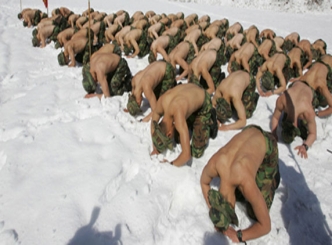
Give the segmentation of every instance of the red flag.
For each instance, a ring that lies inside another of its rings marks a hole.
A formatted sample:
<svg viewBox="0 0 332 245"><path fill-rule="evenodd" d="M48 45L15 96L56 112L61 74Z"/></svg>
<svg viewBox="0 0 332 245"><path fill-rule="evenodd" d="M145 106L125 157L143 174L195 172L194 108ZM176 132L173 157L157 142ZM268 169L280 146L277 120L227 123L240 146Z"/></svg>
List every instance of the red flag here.
<svg viewBox="0 0 332 245"><path fill-rule="evenodd" d="M48 8L48 0L43 0L45 7Z"/></svg>

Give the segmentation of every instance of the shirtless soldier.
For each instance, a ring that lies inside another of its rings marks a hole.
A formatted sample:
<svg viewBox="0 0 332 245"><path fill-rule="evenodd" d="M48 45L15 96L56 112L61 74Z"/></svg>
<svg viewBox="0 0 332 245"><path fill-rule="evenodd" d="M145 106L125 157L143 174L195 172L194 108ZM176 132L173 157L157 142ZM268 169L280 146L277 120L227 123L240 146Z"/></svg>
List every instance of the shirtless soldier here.
<svg viewBox="0 0 332 245"><path fill-rule="evenodd" d="M218 51L212 49L208 49L199 54L191 63L189 67L189 71L188 80L189 83L194 83L201 86L206 89L209 94L213 94L216 88L221 80L220 78L222 73L221 72L221 65L225 63L226 59L223 54L223 50L222 48Z"/></svg>
<svg viewBox="0 0 332 245"><path fill-rule="evenodd" d="M158 98L168 90L172 88L176 85L175 78L175 71L173 67L170 63L163 61L155 61L147 66L146 68L140 71L133 77L132 82L132 92L128 100L127 106L127 110L133 117L141 111L140 107L143 100L143 92L145 97L148 101L151 108L151 112L141 121L148 122L151 118L152 114L155 109Z"/></svg>
<svg viewBox="0 0 332 245"><path fill-rule="evenodd" d="M301 136L303 139L303 144L295 147L301 157L307 158L308 147L311 147L316 139L316 131L315 112L312 103L314 96L314 92L309 85L301 81L296 81L282 94L277 98L276 105L271 122L271 130L276 139L278 139L277 134L277 129L280 117L284 113L281 125L282 130L281 135L284 142L288 144L292 142L296 136Z"/></svg>
<svg viewBox="0 0 332 245"><path fill-rule="evenodd" d="M325 117L332 114L332 96L331 92L332 88L331 83L332 71L330 66L322 61L323 62L315 62L305 74L297 78L291 79L290 82L298 80L306 82L316 93L316 102L314 102L315 108L322 106L328 108L318 111L316 111L316 115L320 117Z"/></svg>
<svg viewBox="0 0 332 245"><path fill-rule="evenodd" d="M246 125L246 120L251 117L253 113L256 108L259 96L255 91L256 87L254 77L250 76L248 72L239 70L232 73L221 82L217 88L212 100L212 104L216 111L217 118L219 122L219 129L224 131L229 130L234 130L242 128ZM233 116L233 107L238 119L234 123L226 124L224 123Z"/></svg>
<svg viewBox="0 0 332 245"><path fill-rule="evenodd" d="M169 55L170 61L175 70L176 69L176 65L180 65L180 70L182 69L182 72L180 71L180 75L176 77L176 81L178 81L184 78L188 75L189 71L189 66L191 62L194 58L194 48L192 44L190 42L186 41L182 41L173 49Z"/></svg>
<svg viewBox="0 0 332 245"><path fill-rule="evenodd" d="M289 66L290 64L290 60L288 56L283 53L275 53L271 58L264 62L262 66L258 70L256 77L256 86L258 91L261 96L267 97L273 94L280 94L286 90L287 83L290 77L292 77L289 72L290 70ZM263 92L262 86L265 90ZM275 89L275 87L276 86L279 88Z"/></svg>
<svg viewBox="0 0 332 245"><path fill-rule="evenodd" d="M213 137L210 133L213 124L211 114L213 109L212 106L210 96L205 90L194 84L181 84L169 90L158 99L156 107L152 114L151 133L153 144L153 150L150 155L161 153L168 149L172 149L175 130L178 133L182 151L176 159L169 161L171 165L179 166L183 166L193 157L198 158L203 155L208 143L209 137ZM192 130L192 139L190 145L190 135L189 130Z"/></svg>
<svg viewBox="0 0 332 245"><path fill-rule="evenodd" d="M224 146L220 149L212 156L203 170L200 181L203 195L209 209L209 216L216 229L231 239L235 243L243 242L263 236L269 233L271 229L271 221L269 213L274 197L275 191L278 187L280 181L280 177L278 165L278 146L276 140L271 133L262 130L259 126L253 125L249 125L236 135ZM239 226L238 218L235 212L235 205L236 201L241 201L246 205L247 213L254 221L251 226L245 229L240 229L236 231L230 224ZM212 179L217 177L221 178L219 190L211 189L210 186Z"/></svg>
<svg viewBox="0 0 332 245"><path fill-rule="evenodd" d="M121 95L125 92L130 91L131 87L131 73L127 63L125 59L116 54L112 53L104 52L99 52L91 57L90 63L84 65L82 71L83 79L82 83L85 90L88 94L84 97L87 98L96 97L101 98L103 94L106 98L117 95Z"/></svg>

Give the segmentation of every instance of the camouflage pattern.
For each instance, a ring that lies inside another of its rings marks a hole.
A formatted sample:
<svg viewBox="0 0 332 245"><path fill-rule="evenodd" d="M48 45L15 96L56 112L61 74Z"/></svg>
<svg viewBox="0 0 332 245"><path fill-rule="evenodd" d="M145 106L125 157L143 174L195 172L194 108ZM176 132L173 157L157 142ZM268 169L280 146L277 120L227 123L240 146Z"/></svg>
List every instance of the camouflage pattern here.
<svg viewBox="0 0 332 245"><path fill-rule="evenodd" d="M313 49L315 48L311 47L312 57L313 60L318 60L321 56L321 54L319 50L317 49Z"/></svg>
<svg viewBox="0 0 332 245"><path fill-rule="evenodd" d="M100 21L100 27L98 35L97 33L98 43L103 44L101 43L106 43L105 33L106 27L106 23L105 25L104 21Z"/></svg>
<svg viewBox="0 0 332 245"><path fill-rule="evenodd" d="M122 52L120 46L118 45L114 45L114 48L113 53L119 55L121 57L122 56Z"/></svg>
<svg viewBox="0 0 332 245"><path fill-rule="evenodd" d="M217 119L222 123L226 122L228 119L232 117L233 113L232 107L230 103L229 103L223 98L218 98L216 101L216 105Z"/></svg>
<svg viewBox="0 0 332 245"><path fill-rule="evenodd" d="M129 12L124 11L125 15L125 17L124 21L122 25L125 26L129 25L130 23L130 17L128 13Z"/></svg>
<svg viewBox="0 0 332 245"><path fill-rule="evenodd" d="M216 87L220 84L221 80L224 78L224 74L225 73L221 72L221 65L227 64L226 63L226 58L223 53L223 46L217 51L216 52L216 59L213 65L210 69L209 72L211 76L215 87ZM208 86L206 81L202 76L199 78L193 74L192 74L187 82L194 83L207 90Z"/></svg>
<svg viewBox="0 0 332 245"><path fill-rule="evenodd" d="M210 96L205 90L205 100L201 108L190 116L187 120L188 128L192 129L191 148L191 155L196 158L200 158L203 154L208 144L208 141L210 137L210 128L214 122L211 118L212 105Z"/></svg>
<svg viewBox="0 0 332 245"><path fill-rule="evenodd" d="M20 13L19 12L17 16L19 20L22 19L22 14Z"/></svg>
<svg viewBox="0 0 332 245"><path fill-rule="evenodd" d="M36 37L38 33L38 29L36 28L34 28L32 32L32 36L35 37Z"/></svg>
<svg viewBox="0 0 332 245"><path fill-rule="evenodd" d="M273 75L272 74L269 70L265 71L261 78L262 87L268 91L271 90L273 91L275 88L275 86L279 87L280 85L280 83L278 77ZM282 72L285 78L286 82L289 81L290 78L294 76L293 69L290 68L290 57L282 52L286 57L286 59Z"/></svg>
<svg viewBox="0 0 332 245"><path fill-rule="evenodd" d="M174 35L174 37L170 35L166 35L169 36L169 42L166 52L167 50L167 52L169 55L174 48L175 48L178 43L179 37L175 37Z"/></svg>
<svg viewBox="0 0 332 245"><path fill-rule="evenodd" d="M61 48L61 43L60 45L59 41L55 41L54 48L55 46L55 49Z"/></svg>
<svg viewBox="0 0 332 245"><path fill-rule="evenodd" d="M289 40L285 40L282 46L283 51L286 53L288 53L295 45L294 43Z"/></svg>
<svg viewBox="0 0 332 245"><path fill-rule="evenodd" d="M40 10L36 10L35 13L34 17L32 23L33 21L33 25L37 26L41 19L41 11Z"/></svg>
<svg viewBox="0 0 332 245"><path fill-rule="evenodd" d="M247 125L242 131L246 130L247 128L254 127L258 128L261 131L265 138L266 146L267 150L264 159L257 172L256 177L256 183L258 187L262 194L267 206L268 210L271 208L274 197L275 191L278 187L280 182L280 176L278 162L279 157L278 148L277 142L273 135L269 132L263 131L259 126L253 125ZM257 219L251 206L249 202L246 202L247 212L249 217L257 221ZM239 197L239 199L243 199L243 197Z"/></svg>
<svg viewBox="0 0 332 245"><path fill-rule="evenodd" d="M223 37L224 37L226 33L229 28L229 23L228 19L226 19L226 23L222 25L221 26L222 31L223 35ZM226 39L229 40L231 39Z"/></svg>
<svg viewBox="0 0 332 245"><path fill-rule="evenodd" d="M255 77L252 75L250 75L250 83L243 93L242 98L242 102L245 108L246 116L247 119L252 117L253 113L255 110L256 109L259 97L259 95L256 91L255 93L256 88Z"/></svg>
<svg viewBox="0 0 332 245"><path fill-rule="evenodd" d="M231 56L235 51L231 46L227 46L226 48L225 55L226 58L228 62Z"/></svg>
<svg viewBox="0 0 332 245"><path fill-rule="evenodd" d="M192 61L195 57L195 52L194 47L192 43L188 41L184 41L187 42L189 45L189 49L188 54L186 60L186 61L188 64L189 65L190 65Z"/></svg>
<svg viewBox="0 0 332 245"><path fill-rule="evenodd" d="M127 56L132 52L132 48L127 45L128 44L123 44L124 48L123 50L125 55Z"/></svg>
<svg viewBox="0 0 332 245"><path fill-rule="evenodd" d="M143 30L142 31L142 32L140 40L139 39L138 44L140 51L138 55L139 58L142 58L148 54L150 50L150 45L147 41L147 29Z"/></svg>
<svg viewBox="0 0 332 245"><path fill-rule="evenodd" d="M242 70L243 68L238 62L234 60L234 61L231 62L231 71L234 72L238 70Z"/></svg>
<svg viewBox="0 0 332 245"><path fill-rule="evenodd" d="M199 79L196 75L192 74L191 75L190 77L189 75L188 83L193 83L201 87L203 86L200 84L200 80Z"/></svg>
<svg viewBox="0 0 332 245"><path fill-rule="evenodd" d="M257 74L258 70L259 67L264 63L264 59L259 53L257 48L255 46L255 50L252 56L249 60L248 62L250 70L250 73L255 76Z"/></svg>
<svg viewBox="0 0 332 245"><path fill-rule="evenodd" d="M290 68L291 61L288 55L282 52L286 57L286 59L282 72L285 78L287 84L287 82L288 82L290 78L294 77L294 72L292 68Z"/></svg>
<svg viewBox="0 0 332 245"><path fill-rule="evenodd" d="M166 63L165 74L162 80L154 90L154 94L155 94L157 100L158 100L160 96L170 89L176 86L176 79L175 81L176 74L175 70L171 64L171 63L164 61Z"/></svg>
<svg viewBox="0 0 332 245"><path fill-rule="evenodd" d="M299 128L295 127L292 122L288 121L287 120L287 113L284 113L284 114L281 125L282 129L281 136L282 136L282 140L287 144L289 144L294 141L295 137L297 136L301 136L301 132ZM300 121L299 119L298 121Z"/></svg>
<svg viewBox="0 0 332 245"><path fill-rule="evenodd" d="M153 144L156 149L160 154L168 149L171 150L173 149L173 141L169 138L163 133L159 124L155 121L153 121L154 129L154 133L153 131L152 138Z"/></svg>
<svg viewBox="0 0 332 245"><path fill-rule="evenodd" d="M152 50L150 50L148 58L149 65L150 64L156 61L156 58Z"/></svg>
<svg viewBox="0 0 332 245"><path fill-rule="evenodd" d="M28 22L24 21L23 22L23 26L26 27L28 26Z"/></svg>
<svg viewBox="0 0 332 245"><path fill-rule="evenodd" d="M112 73L108 75L107 80L109 84L110 92L111 96L116 95L123 95L124 92L127 92L131 90L131 83L132 75L129 67L126 60L123 58L121 58L118 65L116 70Z"/></svg>
<svg viewBox="0 0 332 245"><path fill-rule="evenodd" d="M238 226L239 221L234 209L229 202L227 202L220 192L216 190L212 189L211 188L208 192L208 199L211 206L209 213L210 218L216 228L221 232L227 230L230 224L234 224L234 225Z"/></svg>
<svg viewBox="0 0 332 245"><path fill-rule="evenodd" d="M140 109L140 105L137 102L135 96L131 94L128 99L127 106L128 112L129 110L130 115L135 116L143 111Z"/></svg>
<svg viewBox="0 0 332 245"><path fill-rule="evenodd" d="M32 43L33 47L35 47L39 46L40 43L37 37L35 35L32 39Z"/></svg>
<svg viewBox="0 0 332 245"><path fill-rule="evenodd" d="M82 74L83 78L82 83L83 87L88 94L94 93L96 90L96 83L93 78L90 72L90 63L86 64L85 64L82 69Z"/></svg>
<svg viewBox="0 0 332 245"><path fill-rule="evenodd" d="M58 62L60 66L62 66L66 65L65 59L64 52L61 51L58 55Z"/></svg>
<svg viewBox="0 0 332 245"><path fill-rule="evenodd" d="M55 42L57 41L57 36L60 32L61 31L60 28L61 27L55 26L53 30L53 32L51 36L50 35L49 39Z"/></svg>
<svg viewBox="0 0 332 245"><path fill-rule="evenodd" d="M268 56L271 57L276 53L277 53L276 45L274 40L269 40L272 42L272 46L269 52Z"/></svg>
<svg viewBox="0 0 332 245"><path fill-rule="evenodd" d="M274 90L275 86L275 84L274 77L271 72L267 71L265 71L262 76L261 79L261 81L262 87L268 91L270 90Z"/></svg>
<svg viewBox="0 0 332 245"><path fill-rule="evenodd" d="M90 60L90 46L91 48L91 55L96 51L97 51L98 48L93 46L94 33L92 29L87 28L87 32L86 37L88 39L84 50L81 53L81 54L83 57L82 61L83 65L87 64ZM89 38L90 36L90 40L89 42Z"/></svg>
<svg viewBox="0 0 332 245"><path fill-rule="evenodd" d="M198 38L196 43L198 48L198 50L200 50L202 46L210 41L210 39L206 36L203 34L201 34L199 38Z"/></svg>
<svg viewBox="0 0 332 245"><path fill-rule="evenodd" d="M235 35L231 33L227 33L226 38L228 39L226 40L231 40L234 36Z"/></svg>

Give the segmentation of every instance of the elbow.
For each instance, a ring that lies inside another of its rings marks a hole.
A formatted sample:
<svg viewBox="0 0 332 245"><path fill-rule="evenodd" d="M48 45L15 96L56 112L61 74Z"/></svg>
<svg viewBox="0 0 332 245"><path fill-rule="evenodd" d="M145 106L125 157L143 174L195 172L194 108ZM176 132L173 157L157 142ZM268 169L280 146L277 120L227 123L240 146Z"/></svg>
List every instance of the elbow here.
<svg viewBox="0 0 332 245"><path fill-rule="evenodd" d="M270 233L271 229L271 222L269 222L263 230L263 235L268 235L266 234Z"/></svg>

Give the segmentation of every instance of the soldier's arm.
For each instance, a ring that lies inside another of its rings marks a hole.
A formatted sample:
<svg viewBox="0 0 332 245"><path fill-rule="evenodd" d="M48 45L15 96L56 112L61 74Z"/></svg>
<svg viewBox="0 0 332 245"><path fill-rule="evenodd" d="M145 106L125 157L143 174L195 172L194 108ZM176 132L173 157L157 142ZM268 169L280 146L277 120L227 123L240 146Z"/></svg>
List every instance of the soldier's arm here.
<svg viewBox="0 0 332 245"><path fill-rule="evenodd" d="M186 120L184 116L182 111L178 110L174 116L175 128L178 132L180 136L180 142L182 150L182 151L178 157L174 160L173 161L173 165L178 166L182 166L191 159L190 141L189 132Z"/></svg>
<svg viewBox="0 0 332 245"><path fill-rule="evenodd" d="M135 39L131 38L133 39L130 39L130 43L133 47L134 49L134 53L128 57L132 58L136 57L139 53L140 52L140 48L139 48L138 44Z"/></svg>
<svg viewBox="0 0 332 245"><path fill-rule="evenodd" d="M141 121L145 122L148 122L150 119L154 110L156 109L157 100L155 95L151 87L151 86L146 85L144 86L143 87L143 92L146 98L149 102L151 108L151 112Z"/></svg>
<svg viewBox="0 0 332 245"><path fill-rule="evenodd" d="M214 173L216 172L214 171L213 170L213 166L211 158L209 161L205 166L202 172L200 180L201 187L203 196L209 209L211 208L211 206L208 199L208 192L210 189L210 184L213 178L216 177Z"/></svg>
<svg viewBox="0 0 332 245"><path fill-rule="evenodd" d="M273 115L272 114L271 125L271 131L275 138L278 139L277 134L277 128L281 114L282 114L283 108L281 100L281 97L278 97Z"/></svg>
<svg viewBox="0 0 332 245"><path fill-rule="evenodd" d="M231 123L227 125L223 125L218 129L223 130L234 130L242 128L246 125L246 115L245 108L242 102L241 98L237 98L232 100L233 104L238 116L238 120L233 123Z"/></svg>
<svg viewBox="0 0 332 245"><path fill-rule="evenodd" d="M308 147L312 146L312 145L316 139L317 135L316 128L315 115L313 109L311 112L307 112L310 113L307 119L308 133L307 139L304 142L303 140L303 144L295 147L295 148L293 149L298 150L298 155L302 156L301 157L306 159L308 155L307 154L307 150L305 146L306 144Z"/></svg>
<svg viewBox="0 0 332 245"><path fill-rule="evenodd" d="M261 88L260 80L263 74L263 73L266 69L266 65L265 63L260 67L259 66L258 71L256 75L256 87L258 92L261 96L265 96L265 94Z"/></svg>
<svg viewBox="0 0 332 245"><path fill-rule="evenodd" d="M318 83L320 84L319 87L319 92L326 98L328 106L327 108L323 110L318 112L318 116L320 117L324 117L329 115L332 114L332 95L329 90L326 83L326 80L319 80Z"/></svg>
<svg viewBox="0 0 332 245"><path fill-rule="evenodd" d="M280 87L278 87L275 91L274 89L273 94L280 94L286 90L287 82L283 74L281 69L278 69L276 72L276 74L278 78L280 83Z"/></svg>
<svg viewBox="0 0 332 245"><path fill-rule="evenodd" d="M153 134L155 129L154 125L154 121L158 123L160 119L164 112L160 99L158 103L157 101L156 109L153 111L152 112L150 128L151 134L151 138ZM158 154L158 152L153 143L152 145L153 149L150 155Z"/></svg>
<svg viewBox="0 0 332 245"><path fill-rule="evenodd" d="M208 86L207 92L211 95L212 94L215 92L215 86L212 78L210 73L209 72L205 67L202 71L202 77L205 79Z"/></svg>
<svg viewBox="0 0 332 245"><path fill-rule="evenodd" d="M70 59L70 64L68 66L70 67L74 67L76 64L75 55L72 45L68 45L67 47L67 51Z"/></svg>
<svg viewBox="0 0 332 245"><path fill-rule="evenodd" d="M252 207L257 220L253 225L246 229L242 230L242 241L246 241L260 237L270 232L271 228L271 222L267 206L262 194L258 188L253 176L250 176L246 182L243 188L243 194L246 200L250 203Z"/></svg>

